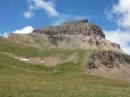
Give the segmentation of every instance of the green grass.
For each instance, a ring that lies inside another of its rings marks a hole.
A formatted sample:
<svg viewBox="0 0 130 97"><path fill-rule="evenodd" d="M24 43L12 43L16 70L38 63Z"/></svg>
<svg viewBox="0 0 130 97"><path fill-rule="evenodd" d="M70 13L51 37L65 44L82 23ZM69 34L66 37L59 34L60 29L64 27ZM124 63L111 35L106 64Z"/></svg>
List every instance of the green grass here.
<svg viewBox="0 0 130 97"><path fill-rule="evenodd" d="M7 40L3 39L0 38L0 97L130 97L130 84L129 84L125 82L114 80L101 77L93 76L85 74L83 68L81 64L87 57L91 51L87 50L78 50L58 49L49 49L39 50L35 48L20 45L9 42ZM71 55L75 54L79 56L79 58L78 62L67 62L60 64L55 67L47 67L43 65L33 64L28 64L11 58L3 53L4 52L8 52L21 55L30 56L59 56L63 59L65 59L70 55Z"/></svg>
<svg viewBox="0 0 130 97"><path fill-rule="evenodd" d="M27 74L18 74L16 75L1 75L0 77L2 77L0 81L0 96L3 97L130 97L129 92L130 92L130 88L127 84L118 82L119 81L114 81L100 78L86 75L80 76L82 75L68 75L42 74L35 75Z"/></svg>
<svg viewBox="0 0 130 97"><path fill-rule="evenodd" d="M3 38L0 38L0 52L8 52L13 53L19 55L29 56L33 57L40 56L46 56L55 55L53 56L60 55L62 57L66 57L66 56L71 54L77 52L82 56L80 53L84 54L82 53L85 51L87 52L89 50L84 50L76 49L75 50L71 49L63 49L57 48L43 49L45 48L41 49L35 48L29 46L25 46L14 43L11 42Z"/></svg>
<svg viewBox="0 0 130 97"><path fill-rule="evenodd" d="M37 51L39 50L36 48L34 48L26 46L16 44L4 39L5 38L0 38L0 52L8 52L21 55L32 56L38 56L39 54Z"/></svg>

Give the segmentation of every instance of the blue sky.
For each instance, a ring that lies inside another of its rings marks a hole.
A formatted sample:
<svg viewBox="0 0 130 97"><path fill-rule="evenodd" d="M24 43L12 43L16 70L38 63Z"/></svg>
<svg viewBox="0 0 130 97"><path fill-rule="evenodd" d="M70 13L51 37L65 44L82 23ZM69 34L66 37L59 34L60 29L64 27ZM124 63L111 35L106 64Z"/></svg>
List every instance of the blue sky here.
<svg viewBox="0 0 130 97"><path fill-rule="evenodd" d="M130 47L129 45L130 41L129 36L130 38L130 32L129 34L130 28L130 17L129 19L130 13L130 0L1 0L0 7L0 34L4 35L3 34L11 32L16 32L20 31L24 29L24 32L28 27L30 32L31 29L39 28L45 26L57 24L61 23L68 20L77 19L89 19L89 21L96 24L102 28L106 34L108 39L115 42L120 43L123 49L128 53L129 53ZM123 40L121 40L121 39L123 35Z"/></svg>
<svg viewBox="0 0 130 97"><path fill-rule="evenodd" d="M27 1L29 0L2 0L0 4L0 22L1 20L0 27L0 32L2 33L15 30L26 26L29 25L34 26L32 27L36 28L52 24L54 22L59 18L57 17L52 17L48 16L47 12L46 11L41 9L42 10L36 10L33 17L30 19L26 19L23 14L24 12L28 10L29 5ZM71 18L69 19L73 18L75 16L84 17L89 18L89 22L90 21L97 24L98 25L106 29L112 29L116 26L115 25L107 20L106 19L104 15L104 10L112 5L115 0L97 0L95 3L95 0L56 0L54 1L55 7L58 13L66 15L71 15L71 16L67 18Z"/></svg>

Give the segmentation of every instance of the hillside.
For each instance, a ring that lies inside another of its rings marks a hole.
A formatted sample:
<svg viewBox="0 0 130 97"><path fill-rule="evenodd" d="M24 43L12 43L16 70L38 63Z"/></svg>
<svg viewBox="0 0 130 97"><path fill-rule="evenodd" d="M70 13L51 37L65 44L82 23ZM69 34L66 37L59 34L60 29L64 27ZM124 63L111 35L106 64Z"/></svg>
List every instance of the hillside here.
<svg viewBox="0 0 130 97"><path fill-rule="evenodd" d="M97 74L103 76L110 76L116 78L114 77L121 79L129 79L130 72L129 71L130 62L129 60L129 56L124 53L121 49L119 44L113 43L105 38L105 34L103 32L101 28L91 23L87 20L81 20L79 21L72 21L66 22L60 25L53 26L40 28L35 30L31 33L27 34L15 34L13 33L9 35L8 40L18 44L22 44L22 45L34 47L40 50L44 49L49 50L47 49L55 50L53 51L57 53L60 51L64 51L62 52L63 56L66 51L81 51L83 52L87 50L90 53L83 56L86 56L82 58L75 53L70 56L66 56L67 60L77 61L78 60L82 60L82 63L79 63L84 66L84 71L88 72L86 73ZM36 58L29 58L28 61L30 63L38 63L42 64L42 62L43 61L39 62L37 61L42 60L46 63L49 61L48 58ZM50 59L55 60L55 63L63 63L60 57L59 56L55 58L57 59L49 58ZM34 60L38 62L31 62L31 60ZM58 60L60 61L62 62L58 62ZM40 53L43 54L43 52ZM44 61L46 60L48 60L48 61ZM123 76L126 75L125 77Z"/></svg>
<svg viewBox="0 0 130 97"><path fill-rule="evenodd" d="M130 56L126 55L121 49L119 45L111 42L105 39L105 36L101 28L95 25L90 23L86 20L78 21L67 22L61 25L38 29L29 34L10 34L8 38L0 37L0 97L130 97L129 93L130 91Z"/></svg>
<svg viewBox="0 0 130 97"><path fill-rule="evenodd" d="M60 50L54 49L49 49L41 51L40 51L36 48L29 47L20 45L10 42L4 38L0 38L0 90L0 96L3 97L37 97L67 97L93 97L91 96L98 97L121 97L126 96L124 97L129 97L130 87L128 83L126 82L120 81L89 75L85 73L83 67L79 63L83 61L82 58L89 54L92 50L64 50L58 49ZM54 67L48 67L44 65L32 64L19 61L13 58L7 54L11 53L23 56L34 57L41 56L39 57L56 56L61 56L64 60L69 56L73 55L74 53L78 53L78 56L82 59L79 59L79 62L73 62L71 61L65 62Z"/></svg>

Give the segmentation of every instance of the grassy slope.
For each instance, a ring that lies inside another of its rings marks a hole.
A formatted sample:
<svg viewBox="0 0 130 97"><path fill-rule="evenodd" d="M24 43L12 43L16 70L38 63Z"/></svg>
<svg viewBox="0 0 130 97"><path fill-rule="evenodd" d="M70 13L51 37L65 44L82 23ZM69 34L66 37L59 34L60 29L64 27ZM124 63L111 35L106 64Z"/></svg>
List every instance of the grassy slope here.
<svg viewBox="0 0 130 97"><path fill-rule="evenodd" d="M81 64L82 60L89 51L87 50L69 50L53 49L39 50L35 48L27 47L11 43L1 38L0 39L0 97L130 97L130 85L127 83L122 82L94 76L92 76L84 74ZM3 52L9 52L22 55L31 56L43 56L58 55L62 57L63 59L69 55L73 53L78 53L78 54L80 58L78 62L76 63L72 62L68 62L58 66L51 68L39 65L26 64L13 59L3 54Z"/></svg>

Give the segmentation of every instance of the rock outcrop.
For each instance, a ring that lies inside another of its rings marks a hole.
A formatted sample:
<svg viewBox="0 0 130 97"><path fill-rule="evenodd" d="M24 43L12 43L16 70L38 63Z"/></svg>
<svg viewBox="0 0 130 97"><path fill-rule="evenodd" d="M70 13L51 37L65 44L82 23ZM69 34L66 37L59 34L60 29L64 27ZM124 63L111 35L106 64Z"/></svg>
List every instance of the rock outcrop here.
<svg viewBox="0 0 130 97"><path fill-rule="evenodd" d="M123 54L118 52L106 50L107 51L96 51L92 52L88 58L87 63L85 65L86 70L87 68L86 72L90 74L95 75L106 77L117 79L124 80L124 81L129 80L130 80L130 56L126 55Z"/></svg>
<svg viewBox="0 0 130 97"><path fill-rule="evenodd" d="M98 37L99 38L105 38L105 37L104 33L103 33L101 28L100 28L95 25L91 24L86 20L80 20L82 21L77 21L67 22L62 25L56 26L54 26L46 28L35 30L34 29L33 33L38 33L50 35L50 34L53 35L64 35L62 34L67 35L65 34L70 35L75 35L80 34L86 36L92 36L96 38Z"/></svg>
<svg viewBox="0 0 130 97"><path fill-rule="evenodd" d="M120 50L120 46L118 44L114 43L111 42L105 39L105 36L101 28L95 25L88 22L88 20L81 20L79 21L75 21L67 22L63 24L55 26L53 26L45 28L37 29L35 30L31 33L26 35L22 35L14 34L9 35L9 39L18 43L22 43L25 44L42 48L52 48L56 47L61 48L72 48L89 49L112 49L121 51Z"/></svg>
<svg viewBox="0 0 130 97"><path fill-rule="evenodd" d="M127 57L123 55L120 53L119 53L112 51L95 51L97 52L93 52L89 57L88 64L87 62L87 67L88 69L92 69L100 67L101 65L105 65L104 66L109 68L120 67L120 64L130 64L130 62L127 61Z"/></svg>

